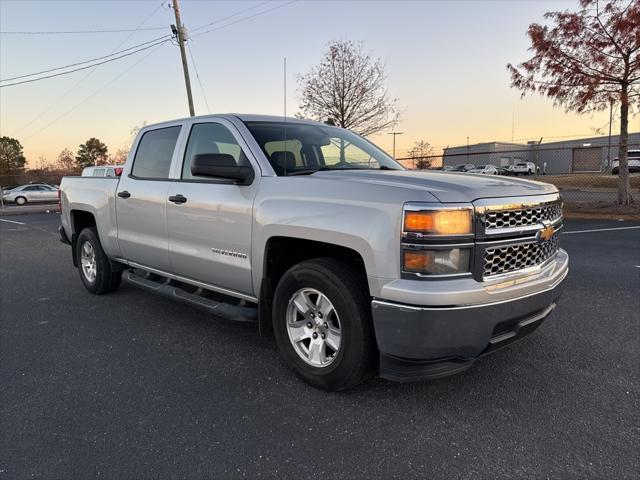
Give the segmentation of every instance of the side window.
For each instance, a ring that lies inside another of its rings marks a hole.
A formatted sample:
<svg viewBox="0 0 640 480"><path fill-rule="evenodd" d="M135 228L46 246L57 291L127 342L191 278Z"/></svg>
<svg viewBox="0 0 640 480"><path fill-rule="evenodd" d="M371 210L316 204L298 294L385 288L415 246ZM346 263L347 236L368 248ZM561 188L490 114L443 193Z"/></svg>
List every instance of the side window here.
<svg viewBox="0 0 640 480"><path fill-rule="evenodd" d="M175 126L154 130L150 130L143 134L137 149L134 160L132 171L132 175L136 177L151 179L168 179L170 167L173 154L181 127Z"/></svg>
<svg viewBox="0 0 640 480"><path fill-rule="evenodd" d="M217 123L204 123L193 125L188 140L184 158L181 179L208 179L211 177L200 177L192 175L191 170L191 163L196 155L205 154L226 154L232 156L237 165L246 165L249 163L244 153L232 134L225 126Z"/></svg>
<svg viewBox="0 0 640 480"><path fill-rule="evenodd" d="M105 169L104 168L101 168L94 170L93 176L99 177L103 177L105 173Z"/></svg>
<svg viewBox="0 0 640 480"><path fill-rule="evenodd" d="M115 172L113 168L109 168L108 170L107 168L106 176L109 177L116 177Z"/></svg>

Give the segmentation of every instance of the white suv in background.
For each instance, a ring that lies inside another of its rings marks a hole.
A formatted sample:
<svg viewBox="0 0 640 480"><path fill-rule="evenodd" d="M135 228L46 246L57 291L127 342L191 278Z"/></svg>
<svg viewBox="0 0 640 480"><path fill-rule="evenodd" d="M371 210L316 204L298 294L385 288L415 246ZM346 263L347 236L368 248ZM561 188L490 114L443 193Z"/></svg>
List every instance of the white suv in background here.
<svg viewBox="0 0 640 480"><path fill-rule="evenodd" d="M629 172L640 172L640 150L628 150L628 166ZM616 176L619 172L619 158L616 157L612 163L612 174Z"/></svg>
<svg viewBox="0 0 640 480"><path fill-rule="evenodd" d="M536 172L536 168L534 162L519 162L518 164L512 165L508 167L509 171L514 175L532 175Z"/></svg>

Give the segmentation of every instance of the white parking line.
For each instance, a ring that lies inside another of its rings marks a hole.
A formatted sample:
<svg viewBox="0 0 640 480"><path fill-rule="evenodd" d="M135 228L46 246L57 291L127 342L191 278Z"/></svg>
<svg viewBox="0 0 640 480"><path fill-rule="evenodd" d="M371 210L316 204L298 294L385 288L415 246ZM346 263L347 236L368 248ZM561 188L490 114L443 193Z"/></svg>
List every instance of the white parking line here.
<svg viewBox="0 0 640 480"><path fill-rule="evenodd" d="M563 234L570 234L589 233L605 231L625 230L634 229L640 229L640 226L629 226L627 227L615 227L611 228L593 229L589 230L571 231L563 232Z"/></svg>
<svg viewBox="0 0 640 480"><path fill-rule="evenodd" d="M10 223L22 225L25 225L26 223L15 221L3 219L0 219L0 221Z"/></svg>

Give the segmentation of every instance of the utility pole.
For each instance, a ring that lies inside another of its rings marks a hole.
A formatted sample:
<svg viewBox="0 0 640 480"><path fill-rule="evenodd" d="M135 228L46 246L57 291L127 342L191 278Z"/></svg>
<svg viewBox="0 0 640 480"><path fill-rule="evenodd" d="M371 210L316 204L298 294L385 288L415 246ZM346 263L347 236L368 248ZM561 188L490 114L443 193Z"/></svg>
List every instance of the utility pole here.
<svg viewBox="0 0 640 480"><path fill-rule="evenodd" d="M607 164L607 168L611 168L612 164L611 159L611 138L612 130L613 108L613 100L611 100L610 103L610 112L609 123L608 144Z"/></svg>
<svg viewBox="0 0 640 480"><path fill-rule="evenodd" d="M401 135L404 133L402 132L392 132L388 134L391 135L393 135L393 157L394 161L396 157L396 137L397 135Z"/></svg>
<svg viewBox="0 0 640 480"><path fill-rule="evenodd" d="M172 0L177 27L172 25L172 32L176 35L179 45L187 93L190 115L191 116L195 116L191 87L186 54L185 49L185 31L181 19L179 7L179 0Z"/></svg>

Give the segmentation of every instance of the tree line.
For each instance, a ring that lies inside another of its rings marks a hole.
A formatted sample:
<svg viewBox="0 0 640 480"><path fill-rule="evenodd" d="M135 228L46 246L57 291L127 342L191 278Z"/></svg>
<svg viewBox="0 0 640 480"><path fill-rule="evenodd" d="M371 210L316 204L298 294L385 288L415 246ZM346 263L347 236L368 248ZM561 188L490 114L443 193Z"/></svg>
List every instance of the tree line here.
<svg viewBox="0 0 640 480"><path fill-rule="evenodd" d="M27 159L24 154L23 147L18 139L2 136L0 140L0 185L7 185L19 183L29 180L46 181L48 176L54 178L66 175L79 174L85 167L111 164L116 165L123 164L126 160L129 151L125 149L118 149L114 154L110 154L106 145L97 138L93 137L81 144L75 154L69 148L64 148L53 162L48 162L46 158L41 157L35 162L31 162L31 168L27 168Z"/></svg>

